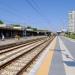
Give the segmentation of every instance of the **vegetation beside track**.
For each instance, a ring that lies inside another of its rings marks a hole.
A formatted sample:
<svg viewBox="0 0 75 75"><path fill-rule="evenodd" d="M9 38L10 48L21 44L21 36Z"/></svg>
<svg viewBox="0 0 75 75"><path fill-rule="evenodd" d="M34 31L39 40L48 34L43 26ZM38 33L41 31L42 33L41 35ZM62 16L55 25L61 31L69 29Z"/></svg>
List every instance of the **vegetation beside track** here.
<svg viewBox="0 0 75 75"><path fill-rule="evenodd" d="M75 33L69 33L71 32L67 33L66 32L65 36L70 38L75 39Z"/></svg>

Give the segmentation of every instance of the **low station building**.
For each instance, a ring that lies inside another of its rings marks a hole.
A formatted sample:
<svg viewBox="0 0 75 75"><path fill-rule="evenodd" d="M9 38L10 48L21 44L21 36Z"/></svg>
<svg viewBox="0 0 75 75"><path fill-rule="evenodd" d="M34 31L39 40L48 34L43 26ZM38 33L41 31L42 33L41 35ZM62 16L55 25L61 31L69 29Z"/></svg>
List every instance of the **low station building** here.
<svg viewBox="0 0 75 75"><path fill-rule="evenodd" d="M51 32L47 30L39 30L35 28L30 28L26 27L28 28L22 26L16 25L12 25L0 24L0 39L2 34L7 38L13 38L17 35L21 36L19 37L30 36L47 36L51 35Z"/></svg>
<svg viewBox="0 0 75 75"><path fill-rule="evenodd" d="M2 33L6 38L10 38L8 37L12 38L10 37L15 37L15 35L23 36L23 33L24 29L20 27L8 26L4 24L0 25L0 38Z"/></svg>

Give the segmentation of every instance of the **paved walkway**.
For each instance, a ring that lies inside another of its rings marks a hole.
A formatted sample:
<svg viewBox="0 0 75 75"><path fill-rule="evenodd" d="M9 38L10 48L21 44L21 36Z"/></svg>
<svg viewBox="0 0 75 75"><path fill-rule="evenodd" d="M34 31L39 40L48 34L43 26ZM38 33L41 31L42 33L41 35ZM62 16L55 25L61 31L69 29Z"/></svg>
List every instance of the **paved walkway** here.
<svg viewBox="0 0 75 75"><path fill-rule="evenodd" d="M51 66L53 67L50 67L49 75L75 75L75 42L74 42L71 40L67 38L62 37L58 37L57 40L55 51L52 62Z"/></svg>
<svg viewBox="0 0 75 75"><path fill-rule="evenodd" d="M67 38L62 37L58 37L57 40L55 51L55 54L54 52L52 63L50 68L49 75L75 75L75 42Z"/></svg>
<svg viewBox="0 0 75 75"><path fill-rule="evenodd" d="M73 50L71 50L74 49L75 47L73 44L75 44L75 43L67 39L65 39L62 37L58 39L60 40L59 41L61 50L65 50L62 52L62 58L65 70L66 75L75 75L75 58L74 58L72 53L71 52L71 51L75 52L75 50ZM68 47L67 44L68 43L69 43ZM69 48L70 48L72 49L70 50ZM65 41L66 43L64 43ZM72 46L72 47L71 48L71 46Z"/></svg>
<svg viewBox="0 0 75 75"><path fill-rule="evenodd" d="M51 42L51 45L48 45L51 47L47 48L46 52L44 52L45 56L43 54L42 57L39 58L37 62L38 63L40 63L42 65L37 64L37 66L34 65L35 67L31 72L29 75L75 75L75 42L67 38L66 38L59 36L56 38L56 46L54 40L53 43L54 41L53 45ZM39 60L42 59L41 61Z"/></svg>
<svg viewBox="0 0 75 75"><path fill-rule="evenodd" d="M55 48L53 57L51 66L49 71L49 75L67 75L65 73L64 66L62 58L62 53L60 52L64 50L61 50L59 42L59 41L58 37L57 40L56 47Z"/></svg>
<svg viewBox="0 0 75 75"><path fill-rule="evenodd" d="M65 45L70 52L75 59L75 39L74 41L67 38L61 37L62 40Z"/></svg>

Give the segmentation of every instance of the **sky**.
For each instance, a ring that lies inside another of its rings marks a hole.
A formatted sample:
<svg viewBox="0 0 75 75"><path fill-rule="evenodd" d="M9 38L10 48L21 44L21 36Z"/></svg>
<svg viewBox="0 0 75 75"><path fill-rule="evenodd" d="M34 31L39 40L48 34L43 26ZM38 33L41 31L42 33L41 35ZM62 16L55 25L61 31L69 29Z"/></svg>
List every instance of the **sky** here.
<svg viewBox="0 0 75 75"><path fill-rule="evenodd" d="M21 24L26 26L30 26L40 29L44 29L48 30L47 29L56 32L54 31L59 31L63 28L67 28L68 24L68 13L73 10L75 10L75 0L0 0L0 20L4 21L4 23L9 24Z"/></svg>

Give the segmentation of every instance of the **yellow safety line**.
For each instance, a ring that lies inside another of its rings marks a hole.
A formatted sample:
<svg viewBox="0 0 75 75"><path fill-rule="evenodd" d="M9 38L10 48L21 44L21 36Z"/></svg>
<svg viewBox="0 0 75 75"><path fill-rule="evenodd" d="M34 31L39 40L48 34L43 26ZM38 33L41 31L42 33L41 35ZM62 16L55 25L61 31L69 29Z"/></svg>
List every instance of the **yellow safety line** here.
<svg viewBox="0 0 75 75"><path fill-rule="evenodd" d="M43 61L43 62L40 67L36 74L37 75L48 75L49 70L51 66L52 57L53 55L56 43L56 37L52 42L50 46L51 46L50 49L53 49L49 51L48 54Z"/></svg>

